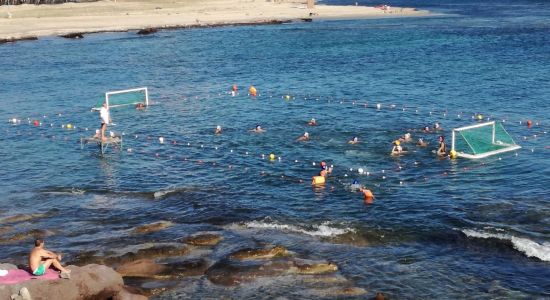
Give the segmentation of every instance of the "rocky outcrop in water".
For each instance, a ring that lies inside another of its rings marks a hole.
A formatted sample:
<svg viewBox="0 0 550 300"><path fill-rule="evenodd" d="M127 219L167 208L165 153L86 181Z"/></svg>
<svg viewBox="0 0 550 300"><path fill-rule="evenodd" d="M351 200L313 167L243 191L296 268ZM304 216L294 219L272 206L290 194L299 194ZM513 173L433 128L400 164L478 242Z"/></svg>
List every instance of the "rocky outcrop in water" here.
<svg viewBox="0 0 550 300"><path fill-rule="evenodd" d="M133 299L138 300L147 299L146 297L134 294L127 290L121 276L111 268L101 265L93 265L80 267L70 266L71 274L71 279L45 280L29 280L18 284L0 285L0 299L14 299L10 296L20 296L16 299L28 299L27 292L33 300L48 299L64 300L85 299Z"/></svg>

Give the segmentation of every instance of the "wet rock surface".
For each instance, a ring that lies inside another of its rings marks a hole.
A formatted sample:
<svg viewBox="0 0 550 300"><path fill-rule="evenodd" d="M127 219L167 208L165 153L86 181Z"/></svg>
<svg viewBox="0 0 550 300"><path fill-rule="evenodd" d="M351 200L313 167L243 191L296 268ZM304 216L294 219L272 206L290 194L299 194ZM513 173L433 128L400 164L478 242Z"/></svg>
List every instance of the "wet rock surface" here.
<svg viewBox="0 0 550 300"><path fill-rule="evenodd" d="M161 221L157 222L143 225L137 227L132 230L132 233L137 234L143 234L150 233L162 230L172 226L173 224L172 222L168 221Z"/></svg>
<svg viewBox="0 0 550 300"><path fill-rule="evenodd" d="M184 238L183 241L185 243L196 246L214 246L218 244L219 242L223 240L223 238L220 234L208 233L199 233L201 234L197 234Z"/></svg>
<svg viewBox="0 0 550 300"><path fill-rule="evenodd" d="M145 299L130 292L125 287L121 276L111 268L100 265L89 265L82 267L70 266L71 272L71 279L43 280L29 280L18 284L0 285L0 299L11 299L12 294L22 296L27 293L22 291L24 287L32 299L38 300L43 299L69 300L78 299Z"/></svg>
<svg viewBox="0 0 550 300"><path fill-rule="evenodd" d="M228 257L231 259L237 260L258 259L269 259L277 257L284 257L290 255L289 251L285 248L281 246L277 246L267 249L244 249L237 251L233 253Z"/></svg>

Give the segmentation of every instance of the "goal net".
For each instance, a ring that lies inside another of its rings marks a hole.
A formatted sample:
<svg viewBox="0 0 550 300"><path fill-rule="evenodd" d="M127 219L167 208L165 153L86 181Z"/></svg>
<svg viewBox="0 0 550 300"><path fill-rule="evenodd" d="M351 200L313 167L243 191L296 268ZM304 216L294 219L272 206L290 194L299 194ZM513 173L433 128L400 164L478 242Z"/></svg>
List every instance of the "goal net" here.
<svg viewBox="0 0 550 300"><path fill-rule="evenodd" d="M458 154L456 156L474 159L487 157L496 154L520 149L521 147L515 143L511 136L507 133L502 124L494 121L453 129L452 134L452 149Z"/></svg>
<svg viewBox="0 0 550 300"><path fill-rule="evenodd" d="M148 91L146 87L141 88L127 89L128 90L110 91L105 93L105 99L98 102L94 108L95 110L99 110L106 101L108 108L112 108L117 107L142 104L145 106L149 105Z"/></svg>

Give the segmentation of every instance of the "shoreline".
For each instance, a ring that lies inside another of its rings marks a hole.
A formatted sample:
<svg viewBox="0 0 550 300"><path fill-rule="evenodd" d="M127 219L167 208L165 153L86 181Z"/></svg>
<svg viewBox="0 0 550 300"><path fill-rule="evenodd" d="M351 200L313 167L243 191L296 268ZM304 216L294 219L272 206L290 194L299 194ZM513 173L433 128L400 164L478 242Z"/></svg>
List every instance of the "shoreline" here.
<svg viewBox="0 0 550 300"><path fill-rule="evenodd" d="M72 38L82 38L84 34L110 32L119 32L138 31L144 29L152 29L150 34L159 30L232 26L271 25L294 22L309 22L317 20L360 19L408 17L416 17L433 15L430 11L398 7L385 10L380 8L361 6L341 6L317 5L312 9L306 8L305 1L287 0L280 2L229 0L217 0L206 3L196 0L181 2L169 2L165 0L157 0L146 2L142 0L106 1L49 5L32 5L4 6L0 7L0 44L25 40L35 40L40 37L57 36Z"/></svg>

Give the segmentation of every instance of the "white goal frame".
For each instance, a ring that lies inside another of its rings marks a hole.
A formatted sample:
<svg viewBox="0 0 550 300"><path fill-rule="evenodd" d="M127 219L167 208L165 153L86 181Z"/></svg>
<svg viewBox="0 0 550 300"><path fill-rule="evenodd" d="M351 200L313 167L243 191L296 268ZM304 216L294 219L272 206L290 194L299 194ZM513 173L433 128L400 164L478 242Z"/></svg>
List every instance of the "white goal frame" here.
<svg viewBox="0 0 550 300"><path fill-rule="evenodd" d="M123 90L111 91L105 93L105 103L107 103L107 108L117 107L135 104L142 103L141 101L139 102L130 103L118 105L110 105L109 100L110 96L113 95L127 93L131 92L144 91L145 97L145 106L149 106L148 88L146 87L141 87L139 88L135 88ZM99 110L100 108L95 107L93 110Z"/></svg>
<svg viewBox="0 0 550 300"><path fill-rule="evenodd" d="M470 159L478 159L483 158L501 153L512 151L516 150L521 148L521 146L514 144L498 143L499 146L505 146L505 148L500 149L479 154L470 154L462 152L456 152L455 148L456 133L461 131L487 126L492 126L492 135L491 144L497 144L495 140L496 125L496 121L487 122L468 126L452 129L452 140L451 149L457 153L457 157L462 157ZM468 143L467 139L465 143Z"/></svg>

